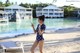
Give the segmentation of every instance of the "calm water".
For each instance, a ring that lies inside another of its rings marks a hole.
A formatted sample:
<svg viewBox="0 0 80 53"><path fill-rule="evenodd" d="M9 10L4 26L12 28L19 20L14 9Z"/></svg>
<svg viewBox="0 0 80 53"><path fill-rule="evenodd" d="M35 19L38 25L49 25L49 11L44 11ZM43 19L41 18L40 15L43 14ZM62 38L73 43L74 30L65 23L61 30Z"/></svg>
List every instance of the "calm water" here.
<svg viewBox="0 0 80 53"><path fill-rule="evenodd" d="M0 35L6 34L10 35L8 34L13 34L17 35L15 34L28 33L33 33L33 29L32 31L30 20L22 20L22 21L17 23L15 22L9 22L9 24L8 25L4 25L2 26L1 24L0 29ZM53 29L56 30L54 29L65 28L74 27L80 24L80 20L78 19L68 19L58 18L60 19L54 18L56 19L45 19L45 22L47 30L52 29ZM33 22L35 27L35 29L38 23L37 19L35 18L34 17Z"/></svg>

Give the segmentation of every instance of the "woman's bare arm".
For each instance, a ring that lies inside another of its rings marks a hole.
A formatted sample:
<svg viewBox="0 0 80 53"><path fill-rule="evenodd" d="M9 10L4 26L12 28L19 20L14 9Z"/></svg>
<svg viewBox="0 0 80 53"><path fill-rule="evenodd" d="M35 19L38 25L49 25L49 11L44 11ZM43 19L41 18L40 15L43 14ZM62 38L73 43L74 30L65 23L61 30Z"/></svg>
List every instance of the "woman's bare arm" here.
<svg viewBox="0 0 80 53"><path fill-rule="evenodd" d="M38 31L41 36L44 32L44 30L40 30Z"/></svg>
<svg viewBox="0 0 80 53"><path fill-rule="evenodd" d="M32 23L32 27L35 34L36 32L36 31L33 24Z"/></svg>

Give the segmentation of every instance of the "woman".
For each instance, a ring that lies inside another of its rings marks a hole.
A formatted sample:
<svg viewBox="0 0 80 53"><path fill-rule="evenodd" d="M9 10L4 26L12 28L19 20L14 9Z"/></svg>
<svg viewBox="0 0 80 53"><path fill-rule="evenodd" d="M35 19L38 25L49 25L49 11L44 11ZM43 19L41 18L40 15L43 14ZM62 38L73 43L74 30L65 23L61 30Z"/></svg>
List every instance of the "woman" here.
<svg viewBox="0 0 80 53"><path fill-rule="evenodd" d="M38 44L39 46L40 53L43 53L42 49L43 51L43 47L44 41L43 34L44 32L46 27L44 23L45 16L43 15L41 16L39 16L38 19L39 24L37 26L36 31L33 24L32 23L32 27L35 33L37 33L36 39L34 43L31 48L31 53L34 53L34 51Z"/></svg>

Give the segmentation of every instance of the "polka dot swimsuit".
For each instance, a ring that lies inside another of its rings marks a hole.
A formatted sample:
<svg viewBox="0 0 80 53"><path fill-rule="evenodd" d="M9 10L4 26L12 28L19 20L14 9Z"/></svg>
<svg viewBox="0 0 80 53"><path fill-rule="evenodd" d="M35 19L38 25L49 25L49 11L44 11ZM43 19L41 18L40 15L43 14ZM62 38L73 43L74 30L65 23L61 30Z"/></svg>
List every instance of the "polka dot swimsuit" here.
<svg viewBox="0 0 80 53"><path fill-rule="evenodd" d="M40 35L38 31L40 30L42 30L40 31L45 30L46 27L45 24L42 24L40 27L39 23L36 29L37 33L36 40L39 41L44 40L43 35L44 34Z"/></svg>

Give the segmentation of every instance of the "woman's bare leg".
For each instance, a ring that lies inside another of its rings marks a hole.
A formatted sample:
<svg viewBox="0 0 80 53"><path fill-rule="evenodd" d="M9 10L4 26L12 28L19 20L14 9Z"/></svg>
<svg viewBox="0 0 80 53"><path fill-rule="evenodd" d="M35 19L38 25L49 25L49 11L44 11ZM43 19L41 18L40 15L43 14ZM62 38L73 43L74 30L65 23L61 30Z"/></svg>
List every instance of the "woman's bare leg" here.
<svg viewBox="0 0 80 53"><path fill-rule="evenodd" d="M43 53L42 49L43 51L43 48L44 40L40 40L42 41L39 41L39 47L40 53Z"/></svg>
<svg viewBox="0 0 80 53"><path fill-rule="evenodd" d="M31 53L34 53L34 50L38 44L38 43L39 42L35 41L31 48Z"/></svg>

